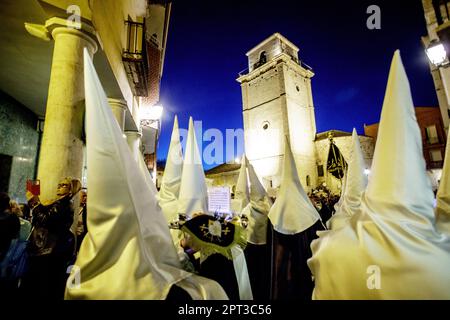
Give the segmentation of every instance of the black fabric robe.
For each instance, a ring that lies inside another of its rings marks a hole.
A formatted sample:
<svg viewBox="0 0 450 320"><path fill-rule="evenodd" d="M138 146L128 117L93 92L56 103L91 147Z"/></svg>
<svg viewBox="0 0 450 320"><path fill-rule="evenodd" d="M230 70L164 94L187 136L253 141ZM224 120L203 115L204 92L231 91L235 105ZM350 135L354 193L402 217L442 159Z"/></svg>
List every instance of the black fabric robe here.
<svg viewBox="0 0 450 320"><path fill-rule="evenodd" d="M272 229L271 272L271 287L270 300L311 300L313 290L314 286L311 272L307 265L307 261L312 255L310 245L312 241L318 237L316 232L324 229L320 220L305 231L292 235L285 235Z"/></svg>
<svg viewBox="0 0 450 320"><path fill-rule="evenodd" d="M230 300L240 300L238 283L236 277L233 261L220 254L213 254L200 264L200 270L199 275L216 281L221 285Z"/></svg>
<svg viewBox="0 0 450 320"><path fill-rule="evenodd" d="M249 277L254 300L259 301L266 301L270 299L270 283L271 243L271 230L270 223L268 223L267 239L267 243L262 245L247 243L247 246L244 252L245 254Z"/></svg>

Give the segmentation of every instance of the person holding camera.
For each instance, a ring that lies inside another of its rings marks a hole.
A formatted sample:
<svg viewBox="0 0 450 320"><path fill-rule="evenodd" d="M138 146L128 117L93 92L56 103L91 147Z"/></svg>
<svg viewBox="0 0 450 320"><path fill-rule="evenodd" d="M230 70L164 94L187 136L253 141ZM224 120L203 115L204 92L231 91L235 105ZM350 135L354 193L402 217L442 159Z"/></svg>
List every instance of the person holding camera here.
<svg viewBox="0 0 450 320"><path fill-rule="evenodd" d="M81 184L79 180L68 177L63 179L58 185L57 190L57 198L53 201L47 204L41 203L39 197L28 192L27 193L28 202L32 211L32 223L33 229L30 237L28 250L29 254L29 271L24 283L25 291L29 294L40 299L63 299L67 277L67 269L74 258L75 249L76 243L75 236L70 229L73 223L74 213L72 205L72 199L81 190Z"/></svg>

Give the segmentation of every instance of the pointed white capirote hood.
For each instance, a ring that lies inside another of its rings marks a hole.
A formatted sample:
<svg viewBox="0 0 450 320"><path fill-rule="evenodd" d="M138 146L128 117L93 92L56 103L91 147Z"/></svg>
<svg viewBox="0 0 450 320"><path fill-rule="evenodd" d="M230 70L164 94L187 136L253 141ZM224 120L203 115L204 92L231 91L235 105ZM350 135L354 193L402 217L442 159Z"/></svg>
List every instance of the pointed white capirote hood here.
<svg viewBox="0 0 450 320"><path fill-rule="evenodd" d="M162 178L160 191L158 196L160 204L166 202L175 201L178 199L180 187L182 172L183 164L183 160L182 149L180 139L180 135L177 116L175 116L171 138L163 176Z"/></svg>
<svg viewBox="0 0 450 320"><path fill-rule="evenodd" d="M434 218L433 205L434 196L432 190L431 185L426 173L426 165L423 156L421 133L417 122L408 79L402 63L399 51L395 52L392 63L383 106L371 171L371 177L364 198L368 206L372 208L375 213L390 219L402 219L406 218L417 223L423 223L429 225Z"/></svg>
<svg viewBox="0 0 450 320"><path fill-rule="evenodd" d="M296 234L304 231L316 223L320 218L319 214L312 204L301 184L297 171L296 166L289 142L286 136L285 143L285 151L283 165L283 174L281 183L277 198L269 213L269 218L275 230L280 233L288 235Z"/></svg>
<svg viewBox="0 0 450 320"><path fill-rule="evenodd" d="M348 175L346 181L346 188L344 192L344 201L342 205L341 210L350 216L359 208L361 202L361 198L367 186L368 182L367 176L365 173L365 162L363 154L361 149L360 142L356 129L353 129L352 138L352 152L349 163L348 168Z"/></svg>
<svg viewBox="0 0 450 320"><path fill-rule="evenodd" d="M182 149L180 139L180 135L177 116L175 116L174 121L170 144L160 190L157 196L159 203L168 222L170 222L177 219L178 214L178 199L181 181L183 164Z"/></svg>
<svg viewBox="0 0 450 320"><path fill-rule="evenodd" d="M250 203L242 210L242 214L248 218L247 235L247 241L252 244L262 245L267 243L267 232L268 214L271 207L272 203L258 177L253 167L245 157L247 165L248 173L248 177L250 184Z"/></svg>
<svg viewBox="0 0 450 320"><path fill-rule="evenodd" d="M183 165L181 182L178 203L178 213L187 215L187 217L191 217L193 213L203 213L208 214L208 206L207 187L201 158L196 138L192 116L189 120L188 136L186 144L185 157Z"/></svg>
<svg viewBox="0 0 450 320"><path fill-rule="evenodd" d="M253 166L249 162L248 165L248 174L250 185L250 200L254 202L259 202L263 200L263 199L267 197L267 194L257 175Z"/></svg>
<svg viewBox="0 0 450 320"><path fill-rule="evenodd" d="M210 298L211 294L219 299L224 297L223 289L215 283L182 270L164 218L157 204L154 192L148 187L142 174L134 159L108 104L107 99L86 48L84 54L84 67L86 110L87 155L89 200L87 204L89 213L88 217L89 231L82 244L74 267L67 283L65 299L165 299L172 285L177 283L194 298ZM211 292L205 291L205 286L210 288ZM200 281L193 281L194 277Z"/></svg>
<svg viewBox="0 0 450 320"><path fill-rule="evenodd" d="M247 205L249 203L250 199L247 171L247 159L245 155L243 155L242 158L241 162L241 166L236 186L235 197L235 199L241 199L245 202L243 202L243 206Z"/></svg>
<svg viewBox="0 0 450 320"><path fill-rule="evenodd" d="M308 264L315 279L314 299L386 299L390 300L407 299L450 299L449 283L450 253L450 238L436 232L434 224L433 195L430 182L427 177L425 163L422 152L422 138L415 116L409 84L398 50L393 57L382 111L375 152L370 177L367 188L363 195L360 208L345 226L335 232L329 232L311 243L313 255Z"/></svg>
<svg viewBox="0 0 450 320"><path fill-rule="evenodd" d="M243 208L244 208L248 205L250 201L250 197L248 181L247 168L247 160L244 154L241 160L241 165L237 182L236 187L234 199L232 199L232 211L238 214L242 212Z"/></svg>
<svg viewBox="0 0 450 320"><path fill-rule="evenodd" d="M368 181L365 171L365 163L356 129L353 129L352 140L352 149L349 161L346 177L344 181L346 181L346 185L342 197L342 202L335 214L329 221L329 225L330 229L335 230L339 229L359 208L361 204L361 199L367 185Z"/></svg>
<svg viewBox="0 0 450 320"><path fill-rule="evenodd" d="M344 199L344 196L346 188L346 184L348 173L346 170L344 173L344 176L342 180L342 185L341 194L339 200L334 206L335 212L337 212L342 204Z"/></svg>
<svg viewBox="0 0 450 320"><path fill-rule="evenodd" d="M449 135L447 139L447 143L446 152L445 156L443 169L438 192L437 194L436 221L437 226L438 230L450 236L450 130Z"/></svg>

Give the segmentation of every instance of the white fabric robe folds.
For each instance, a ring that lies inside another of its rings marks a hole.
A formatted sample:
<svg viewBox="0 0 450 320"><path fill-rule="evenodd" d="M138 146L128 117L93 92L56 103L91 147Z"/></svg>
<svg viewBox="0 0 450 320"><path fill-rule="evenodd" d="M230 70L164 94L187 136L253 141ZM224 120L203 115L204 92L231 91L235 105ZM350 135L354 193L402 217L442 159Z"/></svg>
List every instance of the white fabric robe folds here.
<svg viewBox="0 0 450 320"><path fill-rule="evenodd" d="M172 285L176 284L188 292L193 299L227 299L226 294L216 282L188 273L181 269L177 254L169 233L166 221L156 201L154 190L148 187L144 177L132 155L108 104L106 97L87 51L84 52L84 74L85 78L88 185L89 198L87 203L89 232L82 243L75 265L68 280L65 299L165 299Z"/></svg>
<svg viewBox="0 0 450 320"><path fill-rule="evenodd" d="M313 256L308 262L315 279L314 299L450 299L450 239L436 231L433 207L433 193L426 172L425 162L423 158L421 133L416 119L408 80L398 50L392 62L380 123L370 179L359 209L345 226L335 232L328 232L312 243Z"/></svg>

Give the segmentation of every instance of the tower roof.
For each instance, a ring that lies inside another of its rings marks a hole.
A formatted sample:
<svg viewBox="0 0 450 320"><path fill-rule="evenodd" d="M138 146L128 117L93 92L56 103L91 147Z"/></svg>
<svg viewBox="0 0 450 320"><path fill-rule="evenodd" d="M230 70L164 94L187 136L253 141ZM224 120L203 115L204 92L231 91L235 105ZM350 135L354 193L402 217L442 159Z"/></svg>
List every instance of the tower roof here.
<svg viewBox="0 0 450 320"><path fill-rule="evenodd" d="M247 56L251 55L253 53L258 50L266 44L276 38L280 39L281 42L283 42L289 46L296 52L300 51L299 50L299 48L294 44L282 35L279 33L274 33L274 34L267 38L256 46L250 50L246 53Z"/></svg>

